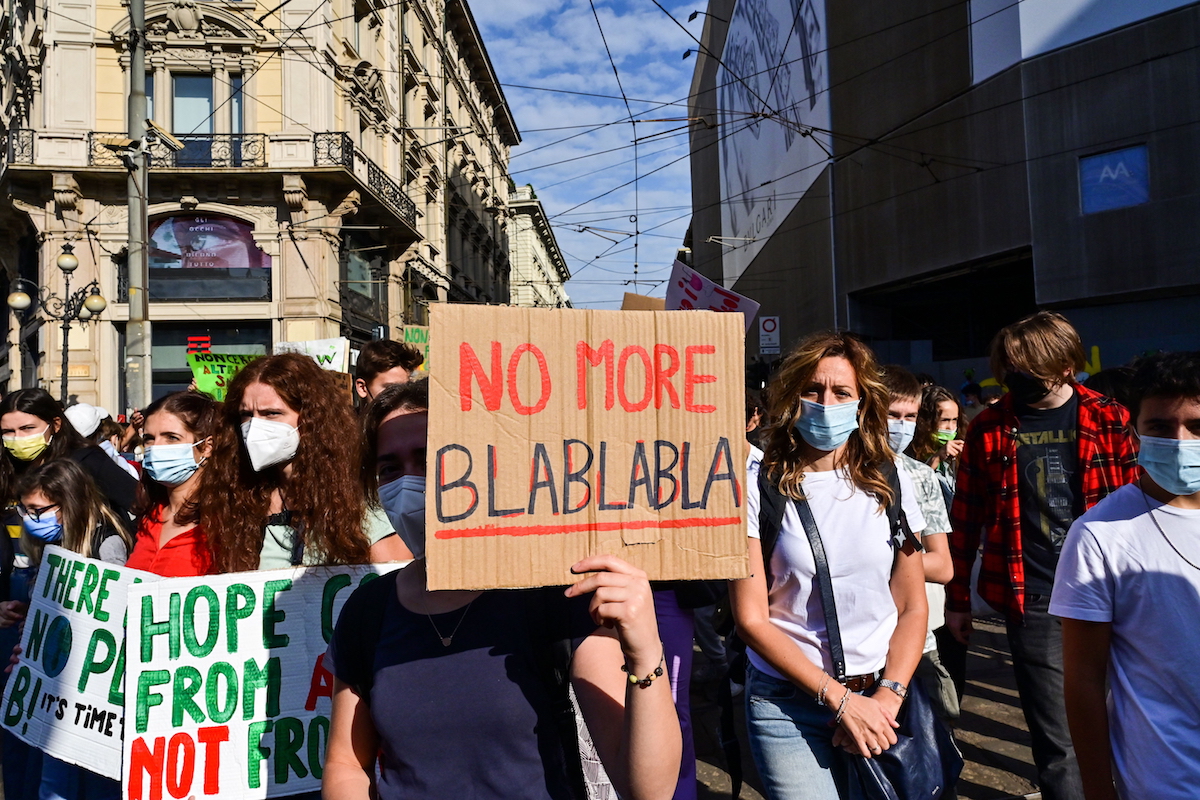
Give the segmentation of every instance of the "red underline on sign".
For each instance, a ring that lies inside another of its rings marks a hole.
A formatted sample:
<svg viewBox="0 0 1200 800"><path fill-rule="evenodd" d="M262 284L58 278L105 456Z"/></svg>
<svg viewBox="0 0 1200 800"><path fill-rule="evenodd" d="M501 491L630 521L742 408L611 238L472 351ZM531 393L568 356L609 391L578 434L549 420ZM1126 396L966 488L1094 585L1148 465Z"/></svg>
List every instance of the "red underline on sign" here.
<svg viewBox="0 0 1200 800"><path fill-rule="evenodd" d="M436 532L435 537L440 540L477 537L546 535L585 532L597 532L651 529L670 529L692 527L721 527L743 523L741 517L728 517L724 518L698 518L617 522L604 522L563 525L506 526L486 525L474 528L458 529L444 529Z"/></svg>

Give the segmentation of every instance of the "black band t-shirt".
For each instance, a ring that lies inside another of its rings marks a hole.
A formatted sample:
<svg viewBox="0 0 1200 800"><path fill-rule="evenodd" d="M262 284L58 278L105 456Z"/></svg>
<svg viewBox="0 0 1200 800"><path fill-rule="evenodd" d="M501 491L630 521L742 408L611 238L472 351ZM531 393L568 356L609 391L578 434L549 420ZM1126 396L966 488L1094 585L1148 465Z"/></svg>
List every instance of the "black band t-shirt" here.
<svg viewBox="0 0 1200 800"><path fill-rule="evenodd" d="M1027 593L1049 595L1053 587L1054 575L1062 546L1071 525L1080 512L1080 490L1078 468L1078 395L1074 392L1070 400L1058 408L1044 410L1018 406L1017 456L1021 529Z"/></svg>

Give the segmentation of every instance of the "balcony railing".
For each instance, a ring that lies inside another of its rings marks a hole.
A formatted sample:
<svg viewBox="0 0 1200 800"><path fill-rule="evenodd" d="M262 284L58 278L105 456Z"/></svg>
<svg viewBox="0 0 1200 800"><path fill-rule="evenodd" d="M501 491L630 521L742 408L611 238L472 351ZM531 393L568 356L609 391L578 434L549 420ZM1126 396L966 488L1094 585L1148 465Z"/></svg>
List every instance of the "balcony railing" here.
<svg viewBox="0 0 1200 800"><path fill-rule="evenodd" d="M10 164L34 164L34 150L35 132L31 129L14 129L9 131L6 146L6 161Z"/></svg>
<svg viewBox="0 0 1200 800"><path fill-rule="evenodd" d="M314 166L341 166L350 171L354 171L354 161L355 147L349 135L343 132L334 132L330 133L314 133Z"/></svg>
<svg viewBox="0 0 1200 800"><path fill-rule="evenodd" d="M267 166L267 136L263 134L237 133L233 134L181 134L176 136L184 145L182 150L173 151L158 140L150 144L150 168L238 168ZM112 144L126 138L125 134L93 132L89 133L89 166L122 166L120 147L113 148Z"/></svg>
<svg viewBox="0 0 1200 800"><path fill-rule="evenodd" d="M367 157L356 147L347 133L316 133L314 137L314 166L342 166L365 181L368 187L383 204L414 229L417 221L416 205L405 194L401 186L371 159Z"/></svg>

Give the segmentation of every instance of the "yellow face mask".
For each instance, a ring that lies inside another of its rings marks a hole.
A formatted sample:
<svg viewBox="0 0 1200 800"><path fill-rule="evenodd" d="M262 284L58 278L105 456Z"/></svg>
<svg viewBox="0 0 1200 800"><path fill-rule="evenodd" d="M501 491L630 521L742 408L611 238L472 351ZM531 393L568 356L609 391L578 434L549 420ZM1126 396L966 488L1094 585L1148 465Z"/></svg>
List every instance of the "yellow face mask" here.
<svg viewBox="0 0 1200 800"><path fill-rule="evenodd" d="M4 436L3 441L4 446L13 457L23 461L31 461L38 457L47 447L49 443L45 437L46 428L41 432L21 437L11 436Z"/></svg>

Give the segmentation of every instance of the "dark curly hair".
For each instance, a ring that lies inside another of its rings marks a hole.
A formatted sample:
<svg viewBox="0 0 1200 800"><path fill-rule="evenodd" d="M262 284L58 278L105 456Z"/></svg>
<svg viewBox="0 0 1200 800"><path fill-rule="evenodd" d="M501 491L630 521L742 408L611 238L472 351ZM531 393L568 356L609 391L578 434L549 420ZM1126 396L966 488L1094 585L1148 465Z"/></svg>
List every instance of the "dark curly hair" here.
<svg viewBox="0 0 1200 800"><path fill-rule="evenodd" d="M230 384L213 439L212 455L202 474L196 500L218 572L257 570L273 492L279 491L285 498L295 528L302 531L306 551L316 554L322 564L368 563L370 545L363 529L365 507L363 489L358 479L360 458L357 420L346 396L331 374L317 366L311 358L297 354L279 354L256 359L242 369ZM269 385L298 416L299 444L288 479L281 467L257 472L252 468L240 434L242 400L247 388L256 383Z"/></svg>
<svg viewBox="0 0 1200 800"><path fill-rule="evenodd" d="M1154 397L1171 398L1189 397L1200 398L1200 352L1173 352L1155 354L1139 359L1133 367L1133 372L1126 388L1126 397L1132 424L1136 425L1141 406L1145 399Z"/></svg>

